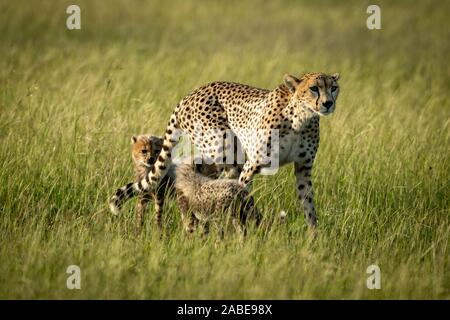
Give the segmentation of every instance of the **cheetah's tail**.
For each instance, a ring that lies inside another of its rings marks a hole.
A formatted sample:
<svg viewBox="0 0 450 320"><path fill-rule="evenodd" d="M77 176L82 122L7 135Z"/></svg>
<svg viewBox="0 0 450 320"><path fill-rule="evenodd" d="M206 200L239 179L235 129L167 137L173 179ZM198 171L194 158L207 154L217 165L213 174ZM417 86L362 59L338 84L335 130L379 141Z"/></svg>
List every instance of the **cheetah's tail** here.
<svg viewBox="0 0 450 320"><path fill-rule="evenodd" d="M136 191L133 187L134 183L128 183L128 184L118 189L117 190L114 195L110 197L108 202L110 210L114 215L118 215L120 212L120 207L128 200L132 198L138 194L137 189Z"/></svg>
<svg viewBox="0 0 450 320"><path fill-rule="evenodd" d="M166 174L171 162L171 151L179 141L181 133L178 124L177 115L179 104L171 116L165 133L163 147L155 163L144 178L137 182L128 184L116 190L115 194L111 197L110 197L108 202L111 212L115 215L119 214L121 206L127 201L139 194L157 189L156 188L159 182Z"/></svg>

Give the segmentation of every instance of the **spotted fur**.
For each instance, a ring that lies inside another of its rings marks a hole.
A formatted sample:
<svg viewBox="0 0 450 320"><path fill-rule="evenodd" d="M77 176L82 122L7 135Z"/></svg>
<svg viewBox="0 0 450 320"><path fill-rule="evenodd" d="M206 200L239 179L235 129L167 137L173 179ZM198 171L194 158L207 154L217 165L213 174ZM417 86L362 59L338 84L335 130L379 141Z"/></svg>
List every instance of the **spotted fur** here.
<svg viewBox="0 0 450 320"><path fill-rule="evenodd" d="M176 164L170 164L168 171L164 178L160 181L157 189L152 191L148 191L138 195L138 200L136 204L136 221L137 231L141 232L148 203L153 197L155 210L155 221L160 229L162 226L162 215L165 197L166 194L170 196L173 195L173 189L176 178ZM163 144L163 138L150 135L139 135L131 137L133 166L135 177L135 182L139 182L140 180L144 179L153 166L161 151ZM203 174L208 177L217 178L219 174L214 165L208 165L200 164L195 166L195 170ZM130 191L130 183L126 186L121 188L120 192L116 192L115 197L119 200ZM113 213L118 214L114 206L110 206Z"/></svg>
<svg viewBox="0 0 450 320"><path fill-rule="evenodd" d="M149 135L139 135L131 137L132 145L132 153L133 165L135 176L135 182L139 182L140 180L144 179L155 162L161 151L163 144L163 139L160 137ZM175 179L175 166L171 165L165 177L160 181L157 189L150 192L146 192L139 194L136 206L136 220L137 230L140 231L143 225L144 217L148 203L152 198L154 199L155 217L155 221L160 229L162 226L162 214L164 202L164 197L165 193L172 194L173 187Z"/></svg>
<svg viewBox="0 0 450 320"><path fill-rule="evenodd" d="M239 183L244 186L248 186L254 174L271 164L266 161L267 153L278 160L280 165L294 162L299 200L303 205L306 221L314 228L318 223L314 204L311 174L315 157L319 144L319 116L328 115L334 111L339 91L338 74L328 75L321 73L308 73L299 78L285 74L282 84L272 90L262 89L242 84L226 82L214 82L199 88L182 99L170 117L164 137L162 150L153 168L142 181L126 185L117 191L114 197L110 199L111 210L119 210L121 203L142 192L155 189L160 179L165 176L171 161L171 150L179 142L180 129L188 136L204 157L219 165L240 169ZM241 168L237 163L227 161L226 156L233 145L227 132L231 132L237 137L247 158ZM279 148L272 151L272 136L276 129L279 134ZM250 129L258 129L256 133Z"/></svg>
<svg viewBox="0 0 450 320"><path fill-rule="evenodd" d="M204 225L209 225L210 222L223 226L223 221L228 218L231 218L234 226L239 232L243 233L245 229L245 223L248 218L254 218L258 224L260 220L259 213L255 206L253 198L248 193L246 189L234 179L213 179L199 173L195 172L193 166L188 164L177 165L175 186L179 206L185 226L186 231L190 233L194 231L197 225L196 221L191 220L194 218L199 221ZM221 226L220 230L224 230Z"/></svg>

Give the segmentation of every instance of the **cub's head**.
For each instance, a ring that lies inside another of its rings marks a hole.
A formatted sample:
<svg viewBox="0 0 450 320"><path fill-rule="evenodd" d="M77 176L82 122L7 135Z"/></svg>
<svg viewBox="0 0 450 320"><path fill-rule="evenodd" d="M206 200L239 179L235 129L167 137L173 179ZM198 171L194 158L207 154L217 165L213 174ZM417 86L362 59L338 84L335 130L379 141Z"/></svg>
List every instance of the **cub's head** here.
<svg viewBox="0 0 450 320"><path fill-rule="evenodd" d="M332 75L328 75L321 73L306 73L299 79L291 75L284 75L284 83L292 93L292 97L297 105L301 105L320 115L329 115L335 110L336 102L339 92L339 86L337 82L340 76L336 73Z"/></svg>
<svg viewBox="0 0 450 320"><path fill-rule="evenodd" d="M133 135L131 139L132 147L132 155L133 161L136 165L140 166L144 166L148 167L154 164L157 158L161 151L163 144L163 139L159 137L146 135L141 135L135 136Z"/></svg>

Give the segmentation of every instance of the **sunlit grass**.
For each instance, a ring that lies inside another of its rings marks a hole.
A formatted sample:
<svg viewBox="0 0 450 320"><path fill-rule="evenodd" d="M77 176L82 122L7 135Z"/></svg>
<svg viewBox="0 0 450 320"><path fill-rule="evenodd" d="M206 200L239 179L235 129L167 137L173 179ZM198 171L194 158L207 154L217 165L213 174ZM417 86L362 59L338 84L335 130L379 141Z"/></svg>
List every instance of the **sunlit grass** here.
<svg viewBox="0 0 450 320"><path fill-rule="evenodd" d="M0 4L0 298L345 298L450 298L449 246L450 232L449 130L450 108L447 95L450 89L449 40L448 3L418 3L381 1L383 30L369 31L365 26L367 4L359 1L331 5L327 2L288 1L269 3L261 1L231 1L224 3L205 1L144 2L138 1L78 1L82 11L82 31L68 31L65 26L66 1L43 1L33 6L27 1L5 1ZM229 80L271 89L280 83L284 73L300 74L307 71L341 72L341 92L335 114L321 120L321 143L313 175L320 226L316 240L312 241L296 200L292 166L283 167L276 176L256 176L258 205L265 217L261 230L251 229L243 246L231 235L217 247L213 237L203 241L199 236L189 240L183 234L175 201L167 201L165 216L165 235L160 241L150 213L142 237L134 236L134 203L127 204L121 217L112 218L105 203L112 190L132 178L129 137L137 133L162 134L170 113L180 98L198 86L213 80ZM378 263L382 273L382 289L373 291L366 288L366 267ZM66 267L72 264L81 266L82 290L66 289ZM286 224L276 223L281 210L288 212Z"/></svg>

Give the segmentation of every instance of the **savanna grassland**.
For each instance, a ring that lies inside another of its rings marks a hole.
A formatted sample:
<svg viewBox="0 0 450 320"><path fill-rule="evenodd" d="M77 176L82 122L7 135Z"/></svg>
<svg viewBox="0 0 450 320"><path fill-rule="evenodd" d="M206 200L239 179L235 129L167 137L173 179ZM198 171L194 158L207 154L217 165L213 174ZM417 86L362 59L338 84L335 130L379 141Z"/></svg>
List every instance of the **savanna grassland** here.
<svg viewBox="0 0 450 320"><path fill-rule="evenodd" d="M0 1L0 298L135 298L156 299L233 298L238 299L385 298L450 298L450 130L449 1L380 1L382 30L368 30L366 25L368 1L222 1L75 1L81 8L81 30L66 30L66 7L74 1ZM279 85L285 72L298 75L308 71L339 72L341 89L335 114L321 119L321 141L313 176L320 227L313 241L297 203L292 165L284 167L274 176L256 176L254 186L258 205L265 217L261 229L251 228L243 246L231 232L217 247L213 235L205 241L198 237L188 238L183 235L176 203L168 199L164 219L164 237L160 239L150 210L143 234L135 237L134 201L125 206L121 216L113 218L107 209L107 197L118 187L131 179L130 136L137 133L162 134L171 112L179 99L201 84L216 80L228 80L271 89ZM368 290L366 267L376 263L381 269L381 290ZM81 290L66 289L67 267L74 264L81 268ZM277 222L281 210L288 212L285 225Z"/></svg>

